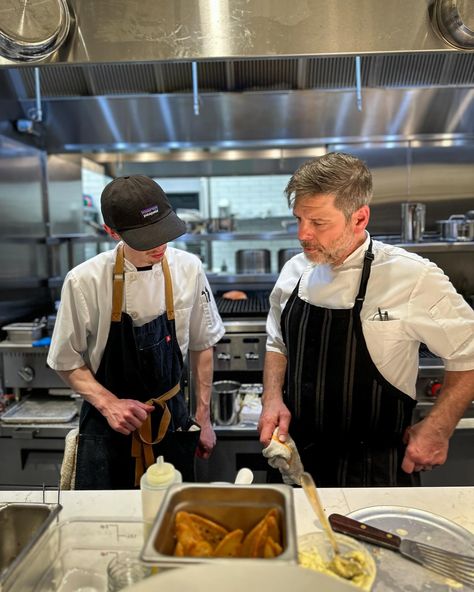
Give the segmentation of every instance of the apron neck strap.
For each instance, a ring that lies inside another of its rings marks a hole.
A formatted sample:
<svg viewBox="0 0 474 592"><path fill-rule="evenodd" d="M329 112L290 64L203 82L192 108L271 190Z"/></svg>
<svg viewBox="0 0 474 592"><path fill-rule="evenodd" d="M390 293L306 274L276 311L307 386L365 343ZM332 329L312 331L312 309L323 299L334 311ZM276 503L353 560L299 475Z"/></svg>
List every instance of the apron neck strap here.
<svg viewBox="0 0 474 592"><path fill-rule="evenodd" d="M372 240L371 238L367 251L365 252L361 279L358 294L355 301L354 308L355 312L360 312L364 301L371 270L371 265L374 259L374 255L372 251Z"/></svg>
<svg viewBox="0 0 474 592"><path fill-rule="evenodd" d="M123 243L118 246L114 267L113 276L112 314L111 317L111 322L120 322L121 320L123 301L123 292L125 272L124 271L124 252ZM162 266L165 284L165 300L167 316L168 320L174 320L175 316L174 309L173 289L169 265L165 256L162 258Z"/></svg>
<svg viewBox="0 0 474 592"><path fill-rule="evenodd" d="M166 256L163 256L162 263L162 267L164 276L165 284L165 298L166 308L168 320L174 320L175 316L174 310L174 306L173 289L169 265L167 261Z"/></svg>
<svg viewBox="0 0 474 592"><path fill-rule="evenodd" d="M117 250L113 274L113 284L112 307L112 311L111 322L120 322L121 320L123 298L124 276L124 261L123 244L120 244Z"/></svg>

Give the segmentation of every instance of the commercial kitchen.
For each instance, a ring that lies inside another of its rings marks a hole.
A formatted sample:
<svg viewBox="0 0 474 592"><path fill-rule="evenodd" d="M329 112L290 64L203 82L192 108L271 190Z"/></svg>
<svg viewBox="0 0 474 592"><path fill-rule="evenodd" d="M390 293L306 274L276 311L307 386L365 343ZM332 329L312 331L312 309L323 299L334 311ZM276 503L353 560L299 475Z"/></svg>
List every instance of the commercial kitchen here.
<svg viewBox="0 0 474 592"><path fill-rule="evenodd" d="M302 2L251 0L169 0L132 2L125 0L50 0L3 8L0 26L0 413L0 502L61 502L60 523L81 516L102 525L123 518L140 521L140 492L89 492L57 491L67 433L78 426L82 400L45 364L65 276L72 267L115 245L101 227L100 193L108 182L119 175L146 174L161 184L177 214L186 222L188 232L171 245L196 254L202 261L226 331L214 349L214 383L226 382L226 396L214 388L213 415L218 444L209 460L195 459L198 483L232 482L242 466L252 470L254 485L267 484L267 465L257 433L270 293L285 262L301 251L294 218L282 193L291 175L303 162L333 151L349 152L365 161L374 175L369 232L375 238L428 258L441 268L470 306L474 306L474 8L468 0L344 0ZM446 464L421 474L421 487L410 490L327 489L320 492L327 512L356 513L364 508L403 507L447 519L446 530L474 556L474 402L454 430ZM430 411L443 386L444 361L421 345L414 423ZM300 487L294 489L297 535L320 528ZM193 413L193 375L186 365L182 385ZM449 584L427 580L415 589L451 589ZM245 292L247 300L229 300L222 296L231 289ZM395 584L380 580L374 590L394 589Z"/></svg>

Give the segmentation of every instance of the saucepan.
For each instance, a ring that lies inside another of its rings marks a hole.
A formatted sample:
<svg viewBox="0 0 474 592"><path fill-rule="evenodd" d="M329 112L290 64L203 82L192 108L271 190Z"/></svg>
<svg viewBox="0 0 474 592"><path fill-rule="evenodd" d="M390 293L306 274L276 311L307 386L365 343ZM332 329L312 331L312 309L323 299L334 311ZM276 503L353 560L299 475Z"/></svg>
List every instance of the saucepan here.
<svg viewBox="0 0 474 592"><path fill-rule="evenodd" d="M441 238L448 241L474 241L474 219L471 219L464 215L460 214L451 215L448 220L441 220L437 222L440 232Z"/></svg>

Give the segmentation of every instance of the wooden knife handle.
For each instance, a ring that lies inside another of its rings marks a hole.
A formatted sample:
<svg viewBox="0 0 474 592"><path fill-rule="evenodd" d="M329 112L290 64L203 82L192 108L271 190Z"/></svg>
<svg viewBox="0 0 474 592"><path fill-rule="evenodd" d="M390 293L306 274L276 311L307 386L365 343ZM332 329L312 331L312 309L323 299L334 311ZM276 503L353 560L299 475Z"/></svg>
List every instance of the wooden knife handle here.
<svg viewBox="0 0 474 592"><path fill-rule="evenodd" d="M402 540L398 536L339 514L330 514L329 521L334 531L339 532L364 541L398 551Z"/></svg>

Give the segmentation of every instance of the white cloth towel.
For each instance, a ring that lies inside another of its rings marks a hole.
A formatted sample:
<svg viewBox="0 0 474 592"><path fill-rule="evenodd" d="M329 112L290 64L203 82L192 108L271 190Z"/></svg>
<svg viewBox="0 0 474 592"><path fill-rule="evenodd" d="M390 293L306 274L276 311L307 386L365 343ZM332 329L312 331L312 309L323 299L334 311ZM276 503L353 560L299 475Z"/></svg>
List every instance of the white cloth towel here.
<svg viewBox="0 0 474 592"><path fill-rule="evenodd" d="M301 477L304 470L297 448L294 441L289 434L285 442L280 442L278 438L278 427L274 430L270 444L262 450L263 457L266 457L270 466L279 470L282 476L284 483L289 484L295 484L300 485Z"/></svg>
<svg viewBox="0 0 474 592"><path fill-rule="evenodd" d="M68 432L65 438L65 450L60 472L60 486L61 490L68 490L75 489L76 465L77 450L79 435L79 428L74 428Z"/></svg>

